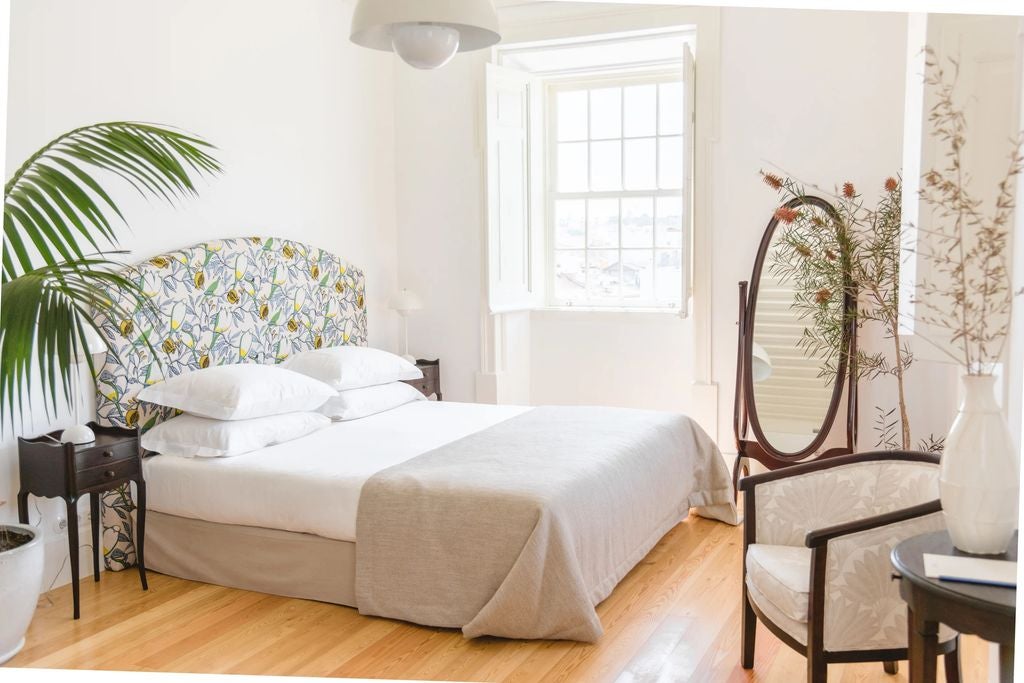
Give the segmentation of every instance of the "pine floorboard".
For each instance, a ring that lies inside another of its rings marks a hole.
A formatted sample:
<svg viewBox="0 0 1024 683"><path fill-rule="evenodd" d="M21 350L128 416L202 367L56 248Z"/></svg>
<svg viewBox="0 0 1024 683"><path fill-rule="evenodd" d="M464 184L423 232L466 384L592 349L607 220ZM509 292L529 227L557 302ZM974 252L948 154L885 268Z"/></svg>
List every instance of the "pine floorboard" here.
<svg viewBox="0 0 1024 683"><path fill-rule="evenodd" d="M597 644L550 641L512 641L495 638L463 639L460 632L359 615L354 609L209 585L150 572L150 591L142 593L136 572L104 573L99 584L87 579L81 583L81 620L71 620L71 586L60 587L41 598L24 650L7 666L194 673L257 674L474 681L605 681L617 683L766 681L784 683L806 680L804 660L759 625L754 670L746 671L739 666L741 553L741 528L692 517L671 531L597 609L606 632ZM834 683L900 683L907 680L905 662L896 676L885 675L880 663L830 665L829 680ZM988 645L974 637L962 638L962 664L965 682L987 681Z"/></svg>

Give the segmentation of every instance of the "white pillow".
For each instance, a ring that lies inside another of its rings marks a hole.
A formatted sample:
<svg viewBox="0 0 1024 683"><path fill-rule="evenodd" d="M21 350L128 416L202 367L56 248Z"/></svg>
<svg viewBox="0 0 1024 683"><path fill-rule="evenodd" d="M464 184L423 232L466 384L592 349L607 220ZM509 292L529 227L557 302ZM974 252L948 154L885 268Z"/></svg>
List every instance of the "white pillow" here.
<svg viewBox="0 0 1024 683"><path fill-rule="evenodd" d="M312 378L274 366L249 363L215 366L178 375L144 388L138 395L138 400L179 409L197 416L225 420L239 420L295 412L316 410L337 393L328 386Z"/></svg>
<svg viewBox="0 0 1024 683"><path fill-rule="evenodd" d="M340 391L385 384L397 381L423 378L422 371L402 357L382 350L358 346L340 346L297 353L284 361L280 366L319 380Z"/></svg>
<svg viewBox="0 0 1024 683"><path fill-rule="evenodd" d="M420 391L409 385L401 382L392 383L342 391L336 397L329 400L319 411L335 421L346 421L364 417L392 409L410 402L427 399Z"/></svg>
<svg viewBox="0 0 1024 683"><path fill-rule="evenodd" d="M299 438L329 425L331 420L317 412L296 412L241 420L224 421L185 414L160 423L141 436L142 447L168 456L191 457L221 457L238 455Z"/></svg>

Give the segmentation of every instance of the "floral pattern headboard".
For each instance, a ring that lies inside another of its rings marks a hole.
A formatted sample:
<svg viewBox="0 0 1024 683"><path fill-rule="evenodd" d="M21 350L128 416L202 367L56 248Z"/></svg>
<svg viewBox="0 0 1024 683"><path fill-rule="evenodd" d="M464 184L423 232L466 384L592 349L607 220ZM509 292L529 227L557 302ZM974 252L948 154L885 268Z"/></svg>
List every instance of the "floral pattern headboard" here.
<svg viewBox="0 0 1024 683"><path fill-rule="evenodd" d="M142 287L152 305L151 309L140 308L122 319L99 318L100 327L115 353L108 353L97 374L97 421L102 425L147 429L168 414L151 405L139 405L135 395L145 386L172 376L213 365L252 362L274 364L297 352L323 347L366 343L365 281L362 271L320 248L275 237L249 237L212 241L157 256L128 269L125 273ZM131 310L132 302L127 299L121 302L124 309Z"/></svg>
<svg viewBox="0 0 1024 683"><path fill-rule="evenodd" d="M123 296L119 308L133 313L116 319L101 316L97 321L113 352L108 352L97 374L97 420L100 425L147 429L172 414L174 410L137 402L137 393L145 386L166 378L213 365L240 363L276 363L297 352L323 347L366 343L365 281L362 271L320 248L274 237L249 237L212 241L157 256L128 269L125 274L141 286L151 306L135 308L135 300ZM116 572L136 565L132 493L127 484L102 496L103 547L105 567Z"/></svg>

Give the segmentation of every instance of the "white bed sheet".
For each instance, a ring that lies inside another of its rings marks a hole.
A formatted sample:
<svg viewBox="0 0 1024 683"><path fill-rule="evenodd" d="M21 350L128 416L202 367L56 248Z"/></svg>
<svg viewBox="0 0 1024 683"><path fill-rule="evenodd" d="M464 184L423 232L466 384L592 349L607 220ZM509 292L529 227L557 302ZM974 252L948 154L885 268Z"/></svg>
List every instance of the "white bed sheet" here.
<svg viewBox="0 0 1024 683"><path fill-rule="evenodd" d="M377 472L530 410L523 406L417 401L370 417L335 424L297 440L229 458L186 458L156 455L143 460L143 470L147 485L147 509L169 514L220 523L262 527L308 533L343 541L356 541L356 518L360 492L365 481Z"/></svg>

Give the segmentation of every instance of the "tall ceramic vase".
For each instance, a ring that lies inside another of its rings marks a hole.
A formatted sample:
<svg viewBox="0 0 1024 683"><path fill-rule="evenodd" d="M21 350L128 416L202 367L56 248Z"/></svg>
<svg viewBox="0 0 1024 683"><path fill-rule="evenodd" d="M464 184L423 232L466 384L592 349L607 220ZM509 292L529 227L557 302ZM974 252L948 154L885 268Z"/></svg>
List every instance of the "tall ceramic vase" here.
<svg viewBox="0 0 1024 683"><path fill-rule="evenodd" d="M976 554L998 554L1006 551L1018 521L1019 454L1014 446L1008 426L995 397L995 377L986 375L967 375L962 378L965 396L946 440L941 460L940 495L946 524L953 543L959 550Z"/></svg>

